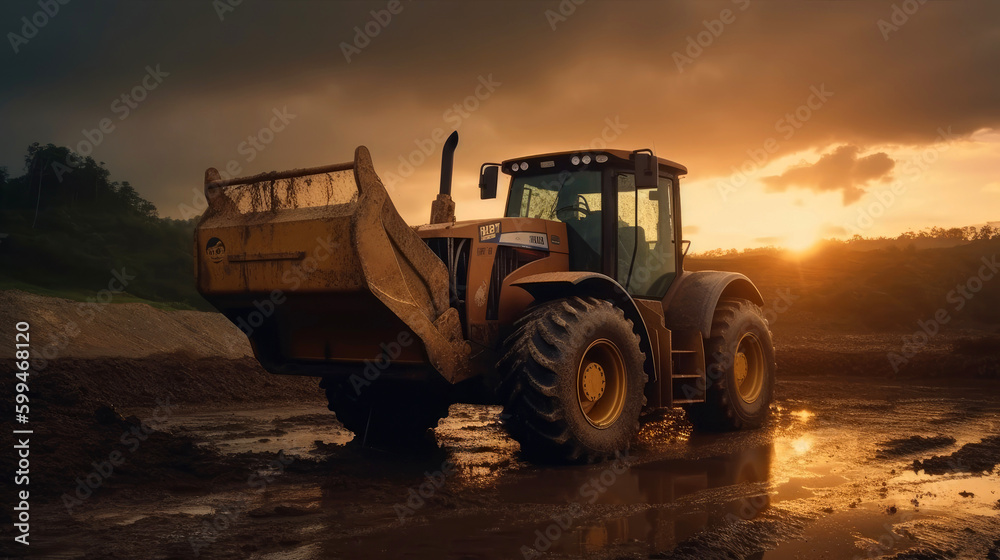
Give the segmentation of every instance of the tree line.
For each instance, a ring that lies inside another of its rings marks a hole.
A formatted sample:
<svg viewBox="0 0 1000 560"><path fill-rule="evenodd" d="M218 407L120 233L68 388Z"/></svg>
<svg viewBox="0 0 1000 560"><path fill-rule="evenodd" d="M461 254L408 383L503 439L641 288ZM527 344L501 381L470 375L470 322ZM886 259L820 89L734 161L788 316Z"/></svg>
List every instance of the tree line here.
<svg viewBox="0 0 1000 560"><path fill-rule="evenodd" d="M124 269L136 278L126 289L130 295L153 301L176 303L199 309L210 308L194 288L191 242L197 218L178 220L159 217L155 205L141 196L129 181L115 181L103 162L75 154L68 148L51 144L32 143L25 151L23 173L14 177L7 168L0 168L0 235L0 282L0 287L35 286L59 292L88 293L106 288L113 271Z"/></svg>

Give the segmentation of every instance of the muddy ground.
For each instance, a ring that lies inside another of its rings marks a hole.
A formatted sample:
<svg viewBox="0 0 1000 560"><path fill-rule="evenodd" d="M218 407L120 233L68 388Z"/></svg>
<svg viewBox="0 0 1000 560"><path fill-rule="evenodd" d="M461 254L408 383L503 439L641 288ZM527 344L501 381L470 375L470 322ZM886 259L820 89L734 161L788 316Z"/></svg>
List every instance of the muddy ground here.
<svg viewBox="0 0 1000 560"><path fill-rule="evenodd" d="M1000 390L995 381L966 380L949 388L934 380L895 380L788 373L780 378L772 422L762 430L710 436L693 434L682 413L663 414L646 423L632 452L617 462L582 467L540 467L526 462L498 424L498 407L455 405L436 430L437 445L403 455L361 445L326 410L313 380L276 378L261 373L252 360L193 359L164 354L151 359L67 360L54 362L37 380L38 412L33 452L31 547L11 549L6 538L4 554L41 558L243 558L266 559L359 558L881 558L997 558L1000 550ZM227 381L207 390L193 381L213 374ZM144 378L141 397L123 395ZM70 382L90 387L68 392L58 390Z"/></svg>
<svg viewBox="0 0 1000 560"><path fill-rule="evenodd" d="M951 328L916 348L901 367L893 369L887 354L903 353L906 333L832 332L782 318L775 327L778 373L773 419L764 429L720 435L695 435L679 410L648 419L628 457L600 465L573 467L536 466L525 461L499 425L499 407L456 405L435 431L436 443L403 455L358 442L326 409L316 379L269 376L250 355L246 339L216 314L160 311L141 304L107 305L88 315L78 302L0 291L0 338L11 340L13 322L31 316L35 355L44 354L31 375L30 548L12 544L14 453L0 453L0 523L5 527L0 556L66 559L224 558L279 559L372 558L831 558L1000 558L1000 331ZM0 376L0 418L13 418L14 377ZM15 443L6 429L2 446L9 451ZM66 336L71 320L80 334Z"/></svg>

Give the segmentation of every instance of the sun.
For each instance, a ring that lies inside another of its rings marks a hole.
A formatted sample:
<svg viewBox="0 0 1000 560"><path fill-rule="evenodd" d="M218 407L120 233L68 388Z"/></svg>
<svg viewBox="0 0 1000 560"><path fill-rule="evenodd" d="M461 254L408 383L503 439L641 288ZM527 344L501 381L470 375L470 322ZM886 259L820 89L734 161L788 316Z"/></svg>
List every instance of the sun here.
<svg viewBox="0 0 1000 560"><path fill-rule="evenodd" d="M797 235L789 235L784 244L786 248L794 252L803 252L809 249L819 241L818 236L810 234L802 235L795 234Z"/></svg>
<svg viewBox="0 0 1000 560"><path fill-rule="evenodd" d="M798 212L788 216L786 233L782 244L786 248L794 252L803 252L814 246L821 238L820 220L813 214L809 212Z"/></svg>

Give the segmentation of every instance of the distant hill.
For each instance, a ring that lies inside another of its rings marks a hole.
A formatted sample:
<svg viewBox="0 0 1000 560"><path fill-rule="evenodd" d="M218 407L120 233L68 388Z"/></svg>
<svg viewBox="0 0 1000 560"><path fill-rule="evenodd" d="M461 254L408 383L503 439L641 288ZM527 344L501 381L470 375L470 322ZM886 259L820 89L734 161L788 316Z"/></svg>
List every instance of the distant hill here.
<svg viewBox="0 0 1000 560"><path fill-rule="evenodd" d="M192 244L195 219L185 221L159 218L155 206L142 198L128 182L110 182L110 172L91 158L75 158L68 148L35 143L26 150L24 174L13 179L0 167L0 288L14 288L80 300L107 296L107 289L120 287L120 276L129 282L113 301L122 302L144 300L173 307L212 310L194 289ZM917 321L930 319L942 308L956 323L995 329L1000 323L1000 276L981 282L981 289L957 311L961 298L956 286L972 283L987 260L1000 253L1000 231L989 224L980 228L930 228L892 238L867 239L858 237L846 242L828 242L812 253L801 257L773 248L744 251L718 250L686 258L687 269L717 269L743 272L756 282L769 302L779 301L779 290L797 299L781 317L781 328L794 325L855 330L916 329Z"/></svg>
<svg viewBox="0 0 1000 560"><path fill-rule="evenodd" d="M1000 262L1000 238L967 241L947 247L918 249L913 242L901 249L898 243L883 249L859 250L846 243L830 243L803 257L777 250L752 252L716 257L687 257L685 267L690 270L730 270L743 273L755 282L770 306L781 299L779 293L790 294L794 301L776 322L783 329L805 325L849 331L871 331L886 330L915 331L919 328L918 321L929 321L942 312L949 328L960 326L1000 331L1000 273L992 270L991 263Z"/></svg>
<svg viewBox="0 0 1000 560"><path fill-rule="evenodd" d="M113 289L124 291L115 295L115 302L145 300L182 308L212 309L194 289L192 239L195 222L158 218L155 206L141 197L129 183L109 181L110 172L91 158L75 158L67 148L35 143L27 148L24 175L10 179L5 169L0 169L0 288L16 288L81 300L89 298L105 301Z"/></svg>

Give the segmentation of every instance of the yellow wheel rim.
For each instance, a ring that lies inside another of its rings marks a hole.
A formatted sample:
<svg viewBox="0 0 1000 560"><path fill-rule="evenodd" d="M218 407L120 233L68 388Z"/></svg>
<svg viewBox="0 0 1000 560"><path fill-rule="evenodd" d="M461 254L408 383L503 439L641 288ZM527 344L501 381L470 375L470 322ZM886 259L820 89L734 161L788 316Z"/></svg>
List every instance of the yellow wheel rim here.
<svg viewBox="0 0 1000 560"><path fill-rule="evenodd" d="M621 414L626 399L627 375L622 354L614 343L607 339L598 339L591 343L585 351L577 372L577 392L580 408L588 422L598 428L606 428L612 425Z"/></svg>
<svg viewBox="0 0 1000 560"><path fill-rule="evenodd" d="M738 343L733 365L735 382L738 394L745 403L754 403L760 396L764 386L765 368L764 354L762 346L758 338L753 333L745 333Z"/></svg>

